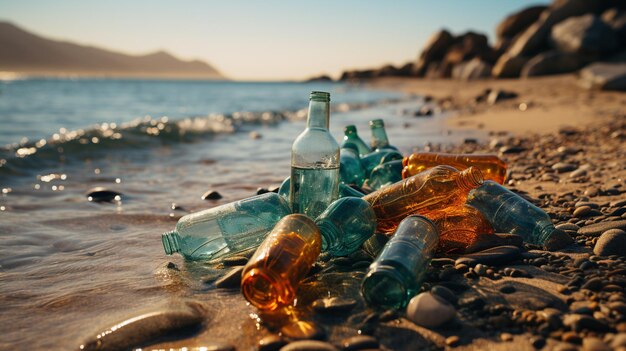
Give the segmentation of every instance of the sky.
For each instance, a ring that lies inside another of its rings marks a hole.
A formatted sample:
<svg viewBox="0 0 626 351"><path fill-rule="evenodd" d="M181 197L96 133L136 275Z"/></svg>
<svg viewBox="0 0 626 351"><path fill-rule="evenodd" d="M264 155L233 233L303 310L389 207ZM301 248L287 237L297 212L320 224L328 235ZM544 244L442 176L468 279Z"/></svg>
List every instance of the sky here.
<svg viewBox="0 0 626 351"><path fill-rule="evenodd" d="M284 80L303 79L324 73L336 77L344 70L372 68L388 64L400 65L415 60L423 45L430 35L441 28L445 28L457 34L470 30L486 33L493 45L495 28L506 15L531 5L548 3L547 1L501 0L393 0L322 0L310 1L264 0L221 0L163 0L110 0L104 1L76 0L0 0L0 20L9 21L27 30L46 37L96 46L131 54L144 54L160 50L165 50L182 59L200 59L212 65L229 78L239 80Z"/></svg>

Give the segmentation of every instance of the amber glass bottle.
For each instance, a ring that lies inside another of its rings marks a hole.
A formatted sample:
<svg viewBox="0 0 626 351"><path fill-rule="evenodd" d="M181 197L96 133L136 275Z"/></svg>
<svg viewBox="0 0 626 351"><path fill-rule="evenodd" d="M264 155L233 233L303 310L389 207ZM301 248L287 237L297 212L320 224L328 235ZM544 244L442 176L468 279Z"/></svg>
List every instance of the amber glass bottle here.
<svg viewBox="0 0 626 351"><path fill-rule="evenodd" d="M416 214L427 216L430 212L465 203L469 191L483 184L482 172L473 166L461 172L450 166L437 166L430 169L366 195L363 199L369 202L374 210L377 220L377 232L391 234L402 220L409 215Z"/></svg>
<svg viewBox="0 0 626 351"><path fill-rule="evenodd" d="M494 230L490 224L478 210L471 206L467 205L459 205L444 209L440 211L435 211L428 216L436 225L440 235L439 239L438 252L446 253L461 252L475 243L481 234L493 234Z"/></svg>
<svg viewBox="0 0 626 351"><path fill-rule="evenodd" d="M402 159L404 168L402 174L402 178L407 178L435 166L442 165L448 165L456 168L460 170L473 166L481 170L485 180L491 180L500 184L504 184L506 173L506 163L495 155L481 154L456 154L434 153L414 153Z"/></svg>
<svg viewBox="0 0 626 351"><path fill-rule="evenodd" d="M262 310L273 310L279 307L291 304L294 300L298 284L305 276L321 252L322 239L319 230L314 221L305 215L293 214L285 217L277 223L273 230L256 251L243 270L241 284L243 295L251 304Z"/></svg>

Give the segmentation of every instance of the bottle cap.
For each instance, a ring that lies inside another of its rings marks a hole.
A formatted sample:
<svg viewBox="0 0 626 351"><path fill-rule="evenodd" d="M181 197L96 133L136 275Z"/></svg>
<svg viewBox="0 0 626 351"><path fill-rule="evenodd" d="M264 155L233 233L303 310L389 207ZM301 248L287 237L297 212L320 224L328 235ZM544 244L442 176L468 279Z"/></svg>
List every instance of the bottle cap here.
<svg viewBox="0 0 626 351"><path fill-rule="evenodd" d="M310 94L310 101L329 102L330 102L330 93L327 92L313 91Z"/></svg>

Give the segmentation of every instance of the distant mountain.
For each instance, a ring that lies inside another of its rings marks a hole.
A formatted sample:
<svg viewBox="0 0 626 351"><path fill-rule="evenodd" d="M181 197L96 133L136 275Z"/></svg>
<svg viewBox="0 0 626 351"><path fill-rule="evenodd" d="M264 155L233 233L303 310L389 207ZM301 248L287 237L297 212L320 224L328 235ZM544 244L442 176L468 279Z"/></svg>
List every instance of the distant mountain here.
<svg viewBox="0 0 626 351"><path fill-rule="evenodd" d="M0 71L12 72L35 75L71 75L94 76L127 77L225 79L225 77L209 64L198 60L188 61L181 60L164 51L160 51L146 55L134 56L89 46L80 45L69 42L47 39L28 32L8 22L0 22Z"/></svg>

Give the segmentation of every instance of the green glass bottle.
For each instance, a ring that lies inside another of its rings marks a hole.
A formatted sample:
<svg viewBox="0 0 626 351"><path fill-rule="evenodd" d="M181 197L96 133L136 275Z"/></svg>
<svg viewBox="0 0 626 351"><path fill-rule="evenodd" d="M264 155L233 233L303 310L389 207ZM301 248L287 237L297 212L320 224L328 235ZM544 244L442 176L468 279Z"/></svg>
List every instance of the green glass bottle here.
<svg viewBox="0 0 626 351"><path fill-rule="evenodd" d="M360 248L363 243L373 235L377 224L375 215L371 207L367 201L357 197L346 197L334 201L315 221L322 235L322 251L329 252L335 256L345 256L350 254Z"/></svg>
<svg viewBox="0 0 626 351"><path fill-rule="evenodd" d="M364 194L355 189L354 189L347 185L340 183L339 186L339 198L350 197L362 197L366 195ZM282 197L288 201L290 192L290 177L287 177L282 183L279 189L278 194Z"/></svg>
<svg viewBox="0 0 626 351"><path fill-rule="evenodd" d="M315 92L311 93L306 129L297 137L292 146L291 169L290 204L293 212L305 214L310 217L315 218L325 210L339 195L339 173L340 157L339 146L328 130L330 113L330 94L325 92Z"/></svg>
<svg viewBox="0 0 626 351"><path fill-rule="evenodd" d="M346 143L352 143L357 147L359 155L363 156L371 152L370 146L369 148L366 143L358 136L356 127L353 125L349 125L344 128L344 137L341 145L342 149Z"/></svg>
<svg viewBox="0 0 626 351"><path fill-rule="evenodd" d="M354 151L354 144L350 143L342 147L340 151L340 182L346 184L354 184L358 186L361 186L365 180L365 170L362 165L358 153Z"/></svg>
<svg viewBox="0 0 626 351"><path fill-rule="evenodd" d="M389 308L404 308L408 302L419 290L423 281L429 263L434 253L438 243L438 236L437 227L429 220L422 216L413 215L406 218L401 222L396 231L376 259L370 266L361 286L361 293L368 305L376 307Z"/></svg>
<svg viewBox="0 0 626 351"><path fill-rule="evenodd" d="M403 155L397 151L384 149L375 151L361 158L361 163L365 170L366 176L369 176L374 168L380 164L397 160L403 160Z"/></svg>
<svg viewBox="0 0 626 351"><path fill-rule="evenodd" d="M401 180L402 180L402 175L403 165L401 160L395 160L390 162L380 164L373 169L368 179L368 183L369 187L373 190L377 190L388 184L392 184Z"/></svg>
<svg viewBox="0 0 626 351"><path fill-rule="evenodd" d="M372 136L371 143L371 148L374 150L381 150L385 149L390 150L396 150L398 149L390 144L386 132L384 125L384 121L381 119L370 120L369 124L371 129Z"/></svg>
<svg viewBox="0 0 626 351"><path fill-rule="evenodd" d="M466 203L477 209L483 214L485 218L492 226L495 232L516 234L521 236L526 242L537 245L543 245L557 230L551 221L549 215L539 208L501 185L493 181L485 181L483 184L469 193Z"/></svg>
<svg viewBox="0 0 626 351"><path fill-rule="evenodd" d="M176 225L176 229L162 235L162 242L166 254L170 255L177 252L189 260L211 259L243 251L258 246L281 218L291 213L288 202L276 193L267 193L246 199L183 216Z"/></svg>

